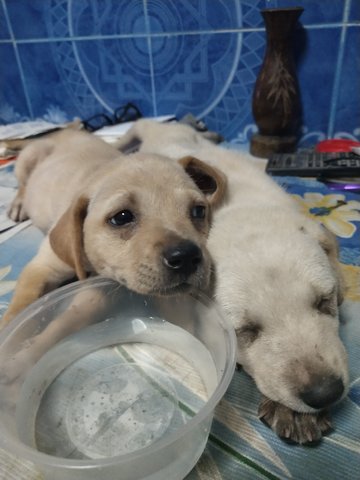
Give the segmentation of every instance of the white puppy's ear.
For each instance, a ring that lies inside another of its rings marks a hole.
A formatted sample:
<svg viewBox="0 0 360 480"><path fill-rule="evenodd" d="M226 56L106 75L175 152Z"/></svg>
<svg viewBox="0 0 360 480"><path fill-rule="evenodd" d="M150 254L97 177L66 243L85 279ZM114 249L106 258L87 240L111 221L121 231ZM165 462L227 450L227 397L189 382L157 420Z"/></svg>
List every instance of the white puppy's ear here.
<svg viewBox="0 0 360 480"><path fill-rule="evenodd" d="M57 256L64 262L74 269L78 278L81 280L86 278L86 273L84 268L85 258L83 243L83 225L87 212L89 200L84 197L79 197L65 212L51 230L49 234L50 245Z"/></svg>
<svg viewBox="0 0 360 480"><path fill-rule="evenodd" d="M225 198L227 182L224 174L217 169L194 157L190 156L182 157L178 162L184 169L201 191L207 196L209 203L213 206L218 206Z"/></svg>
<svg viewBox="0 0 360 480"><path fill-rule="evenodd" d="M318 241L321 247L327 255L330 263L335 273L337 280L337 300L339 305L343 302L346 289L346 286L339 260L339 246L335 235L324 226L316 222L312 222L301 227L302 231L311 235Z"/></svg>
<svg viewBox="0 0 360 480"><path fill-rule="evenodd" d="M338 306L342 303L344 299L346 288L345 281L342 273L340 264L339 259L339 246L335 235L331 232L325 227L321 225L321 232L319 242L321 246L327 255L332 266L333 267L337 277L338 288L337 294Z"/></svg>

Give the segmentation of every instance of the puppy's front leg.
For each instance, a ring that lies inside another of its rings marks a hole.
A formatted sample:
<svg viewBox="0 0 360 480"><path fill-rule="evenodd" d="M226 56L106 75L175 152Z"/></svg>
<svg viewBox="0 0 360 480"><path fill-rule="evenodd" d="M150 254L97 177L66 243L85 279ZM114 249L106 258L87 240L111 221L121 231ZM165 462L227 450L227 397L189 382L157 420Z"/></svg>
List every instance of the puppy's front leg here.
<svg viewBox="0 0 360 480"><path fill-rule="evenodd" d="M20 275L16 285L14 295L11 302L0 323L0 327L4 326L16 315L23 309L49 291L55 288L68 279L72 278L75 274L74 270L57 257L50 245L48 237L46 237L43 242L38 253L24 269Z"/></svg>

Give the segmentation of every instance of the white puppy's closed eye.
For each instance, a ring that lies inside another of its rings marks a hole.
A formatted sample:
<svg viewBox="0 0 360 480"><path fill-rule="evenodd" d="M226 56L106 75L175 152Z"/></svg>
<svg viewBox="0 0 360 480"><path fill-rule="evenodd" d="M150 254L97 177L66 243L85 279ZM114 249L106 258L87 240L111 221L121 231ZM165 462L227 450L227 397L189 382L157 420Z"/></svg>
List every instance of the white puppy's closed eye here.
<svg viewBox="0 0 360 480"><path fill-rule="evenodd" d="M335 289L330 293L317 296L313 305L314 307L319 313L327 315L335 316L337 313L337 307L336 294Z"/></svg>
<svg viewBox="0 0 360 480"><path fill-rule="evenodd" d="M243 326L240 327L235 330L238 341L241 345L248 347L253 343L259 338L261 334L263 329L262 325L258 322L249 320L245 322Z"/></svg>

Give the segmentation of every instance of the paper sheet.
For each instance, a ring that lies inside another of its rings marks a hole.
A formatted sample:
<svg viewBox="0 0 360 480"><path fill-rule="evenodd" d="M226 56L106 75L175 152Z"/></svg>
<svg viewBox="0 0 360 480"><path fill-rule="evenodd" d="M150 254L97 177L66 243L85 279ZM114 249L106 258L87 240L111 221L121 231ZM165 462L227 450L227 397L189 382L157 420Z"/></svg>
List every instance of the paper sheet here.
<svg viewBox="0 0 360 480"><path fill-rule="evenodd" d="M55 124L41 120L41 121L22 122L5 125L0 127L0 141L15 139L23 139L35 135L56 129L63 128L67 125Z"/></svg>

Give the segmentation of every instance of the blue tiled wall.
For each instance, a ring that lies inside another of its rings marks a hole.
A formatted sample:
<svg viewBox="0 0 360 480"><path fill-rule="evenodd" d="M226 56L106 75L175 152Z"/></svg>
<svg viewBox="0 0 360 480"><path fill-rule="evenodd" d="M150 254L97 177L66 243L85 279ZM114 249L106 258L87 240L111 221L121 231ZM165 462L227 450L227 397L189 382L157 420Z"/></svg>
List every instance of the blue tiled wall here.
<svg viewBox="0 0 360 480"><path fill-rule="evenodd" d="M76 117L85 118L100 112L109 112L128 101L136 103L146 116L174 113L180 116L188 112L204 119L209 127L236 141L246 141L255 129L251 111L251 97L255 80L263 59L265 43L265 31L260 9L268 7L303 6L305 10L300 19L305 31L305 49L299 58L298 74L304 110L303 144L310 144L326 137L337 136L360 138L360 0L116 0L0 0L0 119L4 123L42 117L54 121L62 121Z"/></svg>

